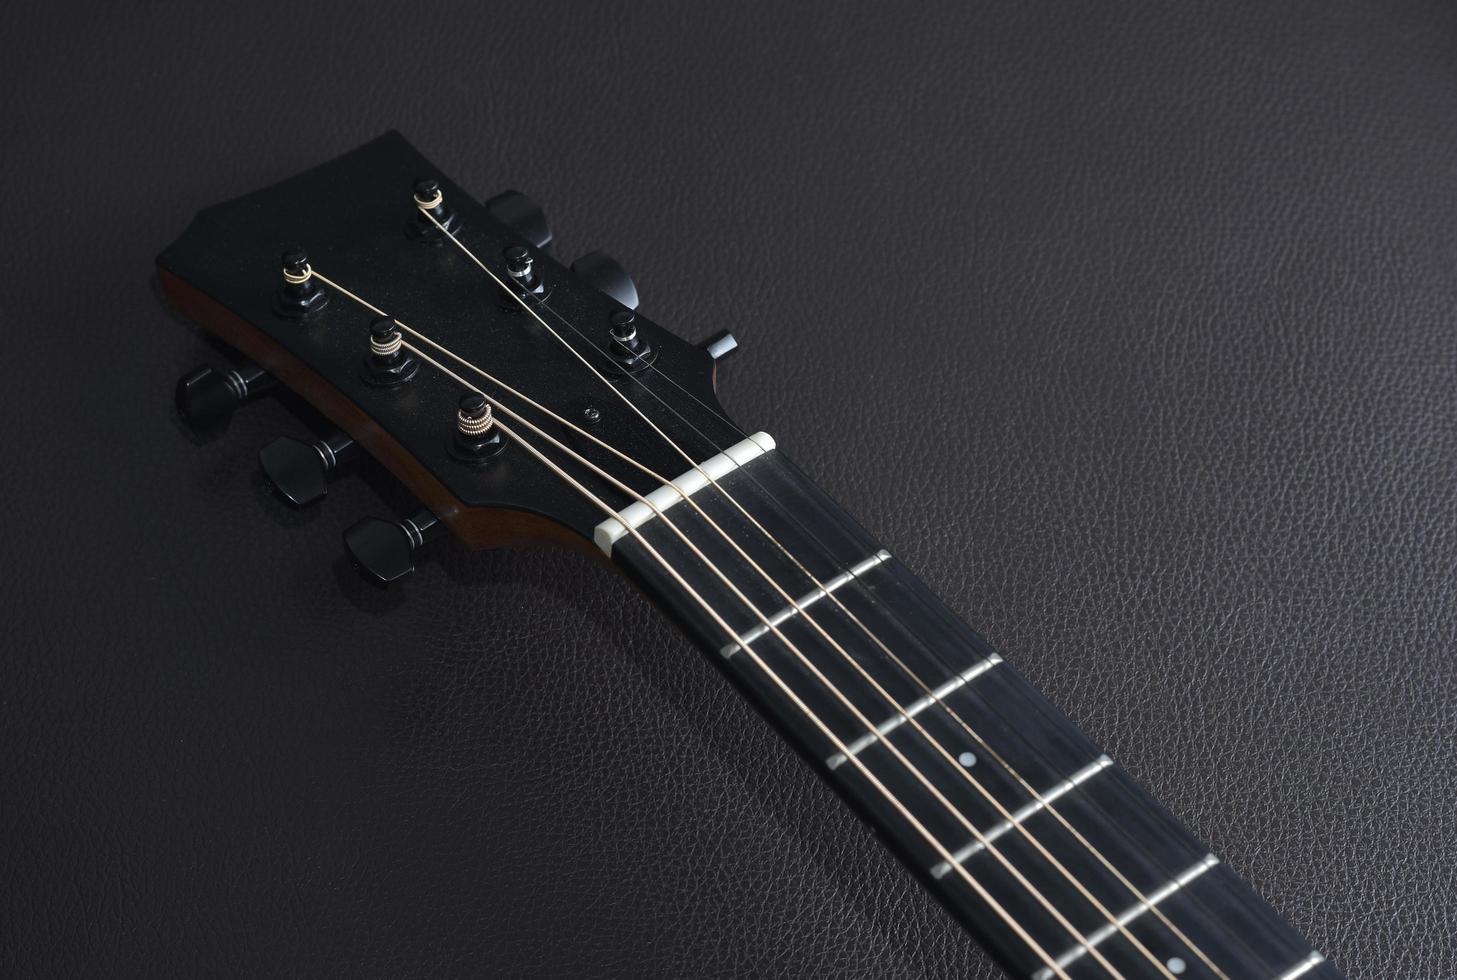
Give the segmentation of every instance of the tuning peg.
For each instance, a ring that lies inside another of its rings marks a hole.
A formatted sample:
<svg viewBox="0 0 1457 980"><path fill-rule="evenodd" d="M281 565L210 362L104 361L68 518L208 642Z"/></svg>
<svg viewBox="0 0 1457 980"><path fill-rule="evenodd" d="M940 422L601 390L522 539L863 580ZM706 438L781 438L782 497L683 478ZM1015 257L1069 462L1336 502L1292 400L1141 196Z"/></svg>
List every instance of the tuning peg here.
<svg viewBox="0 0 1457 980"><path fill-rule="evenodd" d="M635 284L627 272L615 259L600 251L594 251L579 257L571 266L572 271L589 284L611 297L630 310L636 310L639 305L639 298Z"/></svg>
<svg viewBox="0 0 1457 980"><path fill-rule="evenodd" d="M736 351L739 345L734 335L729 330L722 330L702 342L699 346L712 357L715 362L721 361Z"/></svg>
<svg viewBox="0 0 1457 980"><path fill-rule="evenodd" d="M258 365L246 361L235 367L221 371L206 365L199 366L180 377L175 390L175 404L179 415L195 429L204 430L225 423L239 403L272 386L274 380Z"/></svg>
<svg viewBox="0 0 1457 980"><path fill-rule="evenodd" d="M345 433L336 430L313 444L289 437L279 437L259 451L259 465L267 478L282 497L295 506L303 506L326 496L326 476L339 465L357 454L357 446Z"/></svg>
<svg viewBox="0 0 1457 980"><path fill-rule="evenodd" d="M413 552L423 544L439 535L443 528L433 513L423 508L410 517L398 523L367 516L344 532L344 542L354 564L366 578L380 584L388 584L414 571Z"/></svg>
<svg viewBox="0 0 1457 980"><path fill-rule="evenodd" d="M508 226L537 249L542 250L549 248L552 241L552 235L546 218L540 206L518 191L508 190L486 201L484 206L495 218Z"/></svg>

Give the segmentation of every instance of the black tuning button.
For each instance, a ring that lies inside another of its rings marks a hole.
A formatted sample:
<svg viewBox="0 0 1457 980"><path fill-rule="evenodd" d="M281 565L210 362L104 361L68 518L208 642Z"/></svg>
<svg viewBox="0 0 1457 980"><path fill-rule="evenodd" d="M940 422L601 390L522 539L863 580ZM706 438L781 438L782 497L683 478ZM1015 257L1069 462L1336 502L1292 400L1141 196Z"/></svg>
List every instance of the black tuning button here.
<svg viewBox="0 0 1457 980"><path fill-rule="evenodd" d="M508 190L486 201L484 206L495 218L509 227L538 250L548 249L552 241L552 234L541 207L518 191Z"/></svg>
<svg viewBox="0 0 1457 980"><path fill-rule="evenodd" d="M357 454L357 445L344 433L336 431L312 444L289 437L280 437L260 450L258 459L265 476L284 499L295 506L303 506L320 499L327 494L326 477L341 464Z"/></svg>
<svg viewBox="0 0 1457 980"><path fill-rule="evenodd" d="M195 429L204 430L219 426L227 421L236 407L243 401L272 386L273 380L261 367L250 362L244 362L236 367L220 371L206 365L198 367L180 377L175 390L175 404L179 415Z"/></svg>
<svg viewBox="0 0 1457 980"><path fill-rule="evenodd" d="M630 310L637 310L639 303L637 288L626 270L613 258L600 251L594 251L579 257L571 266L571 270L590 285L609 296Z"/></svg>
<svg viewBox="0 0 1457 980"><path fill-rule="evenodd" d="M439 535L443 528L436 516L427 509L422 509L409 518L396 522L375 518L364 518L344 532L344 543L353 563L366 578L378 584L387 584L404 577L414 570L413 553L418 547Z"/></svg>

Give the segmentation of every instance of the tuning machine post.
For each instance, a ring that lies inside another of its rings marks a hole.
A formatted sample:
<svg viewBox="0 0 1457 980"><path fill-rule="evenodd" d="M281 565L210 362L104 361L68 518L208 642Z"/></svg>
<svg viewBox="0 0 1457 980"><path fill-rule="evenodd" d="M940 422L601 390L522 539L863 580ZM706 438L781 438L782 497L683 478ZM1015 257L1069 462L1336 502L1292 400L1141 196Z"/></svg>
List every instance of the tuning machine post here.
<svg viewBox="0 0 1457 980"><path fill-rule="evenodd" d="M432 177L424 177L414 183L413 201L416 208L406 224L406 236L412 239L430 244L441 244L447 236L453 236L461 229L459 216L446 205L439 181Z"/></svg>
<svg viewBox="0 0 1457 980"><path fill-rule="evenodd" d="M403 346L403 338L397 322L392 317L381 317L371 321L367 349L361 364L361 376L369 385L388 388L400 386L414 378L419 368L419 360Z"/></svg>
<svg viewBox="0 0 1457 980"><path fill-rule="evenodd" d="M492 408L486 398L478 392L471 392L462 396L458 404L455 429L448 444L448 452L456 460L469 466L483 466L502 452L506 444L499 427L495 425Z"/></svg>
<svg viewBox="0 0 1457 980"><path fill-rule="evenodd" d="M274 294L273 307L275 313L288 320L302 320L318 312L328 303L329 294L312 274L307 253L303 248L294 246L284 252L280 260L282 268L282 282Z"/></svg>
<svg viewBox="0 0 1457 980"><path fill-rule="evenodd" d="M610 316L608 334L609 340L608 351L621 371L630 374L648 367L656 358L658 353L638 331L636 315L630 310L617 310Z"/></svg>
<svg viewBox="0 0 1457 980"><path fill-rule="evenodd" d="M508 246L503 252L506 271L510 279L522 293L543 296L546 291L545 283L536 272L534 258L527 247L518 243Z"/></svg>

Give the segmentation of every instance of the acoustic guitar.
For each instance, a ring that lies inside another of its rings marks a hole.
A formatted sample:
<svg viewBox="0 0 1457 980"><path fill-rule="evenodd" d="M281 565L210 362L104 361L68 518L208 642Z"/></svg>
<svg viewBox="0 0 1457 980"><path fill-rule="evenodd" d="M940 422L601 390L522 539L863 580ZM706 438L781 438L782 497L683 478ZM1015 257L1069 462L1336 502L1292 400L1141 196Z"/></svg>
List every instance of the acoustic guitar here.
<svg viewBox="0 0 1457 980"><path fill-rule="evenodd" d="M263 449L259 462L281 495L301 507L324 495L329 474L361 450L374 456L419 499L420 510L399 520L366 519L347 530L344 543L363 574L385 584L411 572L417 549L447 530L475 550L549 543L575 548L622 571L668 614L1012 976L1032 978L1248 978L1332 980L1343 975L1119 767L795 465L769 432L739 428L715 399L715 366L736 347L730 334L692 345L641 315L634 282L613 259L595 252L566 267L550 256L551 234L540 207L515 191L478 203L395 133L279 184L203 211L158 260L161 285L171 305L241 354L234 366L193 370L178 383L177 407L195 426L217 425L241 402L276 384L292 389L338 428L313 444L284 438Z"/></svg>

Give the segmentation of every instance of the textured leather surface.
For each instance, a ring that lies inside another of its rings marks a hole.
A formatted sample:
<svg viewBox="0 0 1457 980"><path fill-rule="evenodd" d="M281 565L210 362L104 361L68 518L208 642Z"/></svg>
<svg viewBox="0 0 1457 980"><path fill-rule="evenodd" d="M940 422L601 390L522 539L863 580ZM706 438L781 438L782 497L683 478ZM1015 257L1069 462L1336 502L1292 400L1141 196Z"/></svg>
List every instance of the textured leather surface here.
<svg viewBox="0 0 1457 980"><path fill-rule="evenodd" d="M1450 3L946 4L912 14L887 4L600 8L466 2L430 14L322 0L311 4L8 5L0 17L5 462L0 681L0 974L7 976L994 976L994 970L674 631L609 570L554 551L474 555L445 542L405 587L385 594L360 584L339 558L338 532L361 515L409 505L379 468L364 464L303 515L274 503L253 471L259 445L308 421L274 398L241 412L224 438L196 446L172 420L170 385L211 349L159 307L150 262L197 208L300 170L394 126L481 196L515 185L546 203L563 256L605 247L633 271L653 319L695 338L731 327L745 347L724 373L724 400L743 425L764 429L1354 978L1457 976L1454 535L1457 493L1457 10Z"/></svg>

